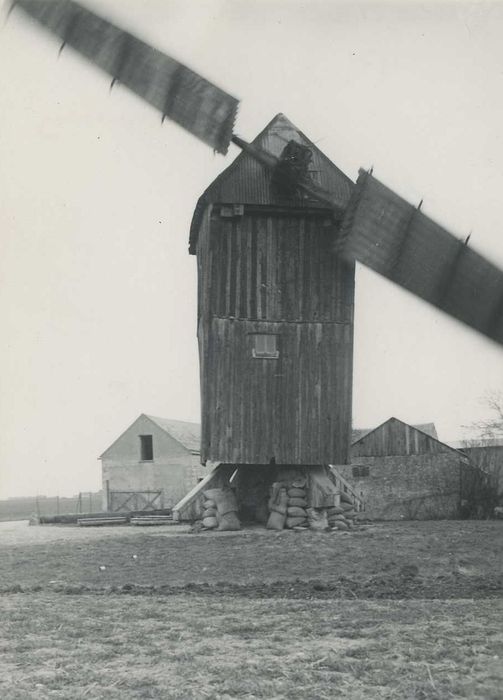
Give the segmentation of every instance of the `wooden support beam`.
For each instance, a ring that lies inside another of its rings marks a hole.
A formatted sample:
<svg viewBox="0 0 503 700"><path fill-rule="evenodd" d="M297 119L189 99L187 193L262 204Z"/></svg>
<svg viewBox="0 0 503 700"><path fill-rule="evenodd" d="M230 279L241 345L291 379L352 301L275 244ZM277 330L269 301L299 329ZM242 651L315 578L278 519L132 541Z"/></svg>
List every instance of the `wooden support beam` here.
<svg viewBox="0 0 503 700"><path fill-rule="evenodd" d="M203 491L212 488L218 488L229 485L229 480L237 469L236 465L224 464L218 464L211 473L206 476L173 507L173 521L192 521L200 518L202 514L202 509Z"/></svg>

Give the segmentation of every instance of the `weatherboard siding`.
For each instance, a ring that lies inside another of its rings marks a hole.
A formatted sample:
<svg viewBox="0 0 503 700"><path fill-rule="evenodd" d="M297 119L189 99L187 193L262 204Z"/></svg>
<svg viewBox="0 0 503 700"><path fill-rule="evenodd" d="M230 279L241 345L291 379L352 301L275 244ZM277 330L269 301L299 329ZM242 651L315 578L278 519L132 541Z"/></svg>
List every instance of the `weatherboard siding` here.
<svg viewBox="0 0 503 700"><path fill-rule="evenodd" d="M376 456L405 455L446 452L453 451L448 446L398 419L393 418L369 433L352 445L351 452L353 457L362 456Z"/></svg>
<svg viewBox="0 0 503 700"><path fill-rule="evenodd" d="M201 368L202 407L202 433L201 458L229 463L266 464L273 460L278 464L309 464L342 463L347 461L350 437L353 335L354 266L341 262L331 252L331 222L325 213L305 211L301 214L280 215L270 210L244 211L242 216L228 219L216 205L206 211L198 238L199 316L198 332ZM252 356L253 335L257 333L272 333L278 335L279 359L257 359Z"/></svg>

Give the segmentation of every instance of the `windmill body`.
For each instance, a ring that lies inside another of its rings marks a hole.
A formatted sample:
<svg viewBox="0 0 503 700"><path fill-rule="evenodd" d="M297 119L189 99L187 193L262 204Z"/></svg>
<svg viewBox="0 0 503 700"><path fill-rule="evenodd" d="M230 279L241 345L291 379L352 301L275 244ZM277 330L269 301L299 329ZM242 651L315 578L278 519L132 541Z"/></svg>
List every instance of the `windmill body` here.
<svg viewBox="0 0 503 700"><path fill-rule="evenodd" d="M296 191L282 192L280 183L275 183L272 173L244 152L211 185L200 200L192 223L190 251L198 256L198 334L201 369L202 421L201 459L234 464L316 465L346 462L349 448L353 350L354 263L337 258L332 251L335 223L332 210ZM349 200L354 184L282 115L277 115L253 143L279 157L290 142L301 144L311 155L307 176Z"/></svg>

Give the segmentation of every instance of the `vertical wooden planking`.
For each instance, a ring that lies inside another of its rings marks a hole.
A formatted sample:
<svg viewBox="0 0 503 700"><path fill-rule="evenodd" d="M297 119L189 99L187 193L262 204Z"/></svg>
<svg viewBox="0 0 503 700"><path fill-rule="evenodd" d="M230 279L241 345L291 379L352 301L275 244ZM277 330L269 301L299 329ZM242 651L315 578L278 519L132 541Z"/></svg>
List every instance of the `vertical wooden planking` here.
<svg viewBox="0 0 503 700"><path fill-rule="evenodd" d="M278 464L342 463L350 418L352 324L341 324L347 314L347 306L335 303L350 279L339 263L328 259L326 231L321 228L322 219L308 221L298 216L280 217L265 213L245 216L233 221L214 216L210 246L206 252L200 247L200 281L210 273L208 301L200 327L203 423L212 434L206 440L208 458L224 462L260 463L274 456ZM250 330L279 333L280 360L255 360L251 355Z"/></svg>

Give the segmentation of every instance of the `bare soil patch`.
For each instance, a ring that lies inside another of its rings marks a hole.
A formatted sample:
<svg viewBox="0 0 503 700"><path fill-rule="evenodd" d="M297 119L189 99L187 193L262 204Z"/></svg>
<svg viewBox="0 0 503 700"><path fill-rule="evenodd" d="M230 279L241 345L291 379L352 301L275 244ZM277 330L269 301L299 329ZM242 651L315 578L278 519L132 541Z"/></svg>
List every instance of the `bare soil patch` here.
<svg viewBox="0 0 503 700"><path fill-rule="evenodd" d="M439 521L372 525L350 533L272 532L251 529L236 533L204 533L192 535L169 528L102 528L90 531L71 527L14 528L0 543L0 698L7 700L57 699L130 700L141 698L199 700L273 698L277 700L327 700L335 697L353 700L444 700L450 698L501 700L503 683L502 522Z"/></svg>
<svg viewBox="0 0 503 700"><path fill-rule="evenodd" d="M156 528L148 531L132 528L100 528L89 532L67 526L56 531L76 534L54 542L52 525L29 529L37 532L38 542L1 546L0 591L56 590L71 593L99 592L149 594L157 592L172 594L182 591L194 594L305 598L494 598L503 594L503 521L433 521L419 522L375 524L349 533L275 532L255 529L232 533L174 534L172 528ZM49 541L42 541L45 532Z"/></svg>

